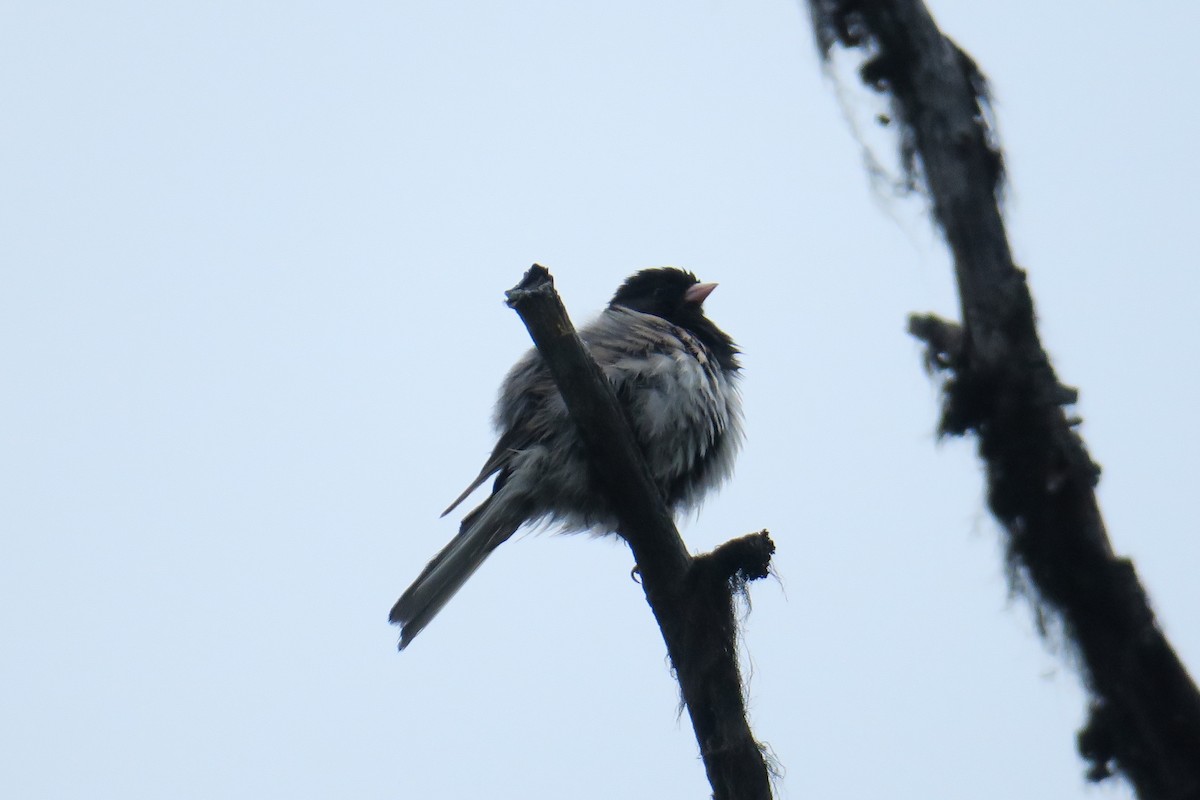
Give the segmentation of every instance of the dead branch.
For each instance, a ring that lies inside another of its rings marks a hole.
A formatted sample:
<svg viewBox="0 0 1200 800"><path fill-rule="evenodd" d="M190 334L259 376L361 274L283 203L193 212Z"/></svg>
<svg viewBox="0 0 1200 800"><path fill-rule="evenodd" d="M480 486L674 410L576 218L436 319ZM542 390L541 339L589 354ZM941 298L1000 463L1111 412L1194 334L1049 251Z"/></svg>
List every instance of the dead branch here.
<svg viewBox="0 0 1200 800"><path fill-rule="evenodd" d="M765 576L774 547L765 531L729 542L710 555L690 556L653 481L614 390L577 335L544 267L535 264L508 294L508 304L520 315L555 381L586 446L594 475L617 512L621 534L632 550L649 605L659 625L690 716L715 800L770 800L769 771L761 749L747 723L737 658L732 592L749 580Z"/></svg>
<svg viewBox="0 0 1200 800"><path fill-rule="evenodd" d="M941 431L951 436L974 432L987 473L989 506L1006 533L1011 575L1043 612L1056 616L1081 658L1084 681L1091 696L1089 720L1077 740L1093 781L1119 772L1129 779L1142 800L1200 798L1200 694L1158 625L1131 562L1113 553L1093 491L1100 475L1063 406L1075 402L1076 391L1061 384L1038 338L1033 303L1023 272L1013 264L998 198L1003 182L1003 160L991 118L985 77L969 56L940 32L921 0L809 0L818 42L826 59L834 46L859 47L869 55L860 72L864 83L890 97L900 132L902 158L913 184L926 187L934 217L952 252L961 304L962 326L929 316L913 316L909 329L927 344L926 364L944 375Z"/></svg>

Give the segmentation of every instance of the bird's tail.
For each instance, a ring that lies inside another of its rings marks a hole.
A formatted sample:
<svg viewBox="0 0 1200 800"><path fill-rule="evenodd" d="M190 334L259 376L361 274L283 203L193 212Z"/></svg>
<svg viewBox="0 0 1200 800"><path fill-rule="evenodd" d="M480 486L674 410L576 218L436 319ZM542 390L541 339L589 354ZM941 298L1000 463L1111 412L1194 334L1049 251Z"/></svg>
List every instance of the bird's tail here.
<svg viewBox="0 0 1200 800"><path fill-rule="evenodd" d="M401 626L399 649L403 650L465 583L497 546L510 538L521 524L519 516L514 524L511 515L501 515L493 495L463 519L459 533L429 563L418 577L393 606L389 616L390 622Z"/></svg>

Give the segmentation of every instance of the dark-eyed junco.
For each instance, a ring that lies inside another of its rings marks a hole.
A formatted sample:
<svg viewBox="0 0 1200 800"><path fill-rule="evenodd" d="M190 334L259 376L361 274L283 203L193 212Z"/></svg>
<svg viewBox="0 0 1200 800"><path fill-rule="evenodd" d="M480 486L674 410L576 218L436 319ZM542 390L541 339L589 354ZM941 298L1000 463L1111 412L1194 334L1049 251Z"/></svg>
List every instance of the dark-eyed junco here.
<svg viewBox="0 0 1200 800"><path fill-rule="evenodd" d="M693 274L676 268L644 269L624 281L601 316L578 332L625 405L637 440L663 496L673 510L696 507L706 492L729 477L741 439L738 350L733 341L704 315L702 304L717 284L699 282ZM614 531L617 522L604 495L593 484L581 439L537 350L531 350L511 369L502 386L494 420L501 437L477 477L443 514L448 514L492 475L496 475L491 495L463 519L458 535L439 552L391 609L390 621L401 626L400 649L406 647L493 551L526 523L549 521L566 530Z"/></svg>

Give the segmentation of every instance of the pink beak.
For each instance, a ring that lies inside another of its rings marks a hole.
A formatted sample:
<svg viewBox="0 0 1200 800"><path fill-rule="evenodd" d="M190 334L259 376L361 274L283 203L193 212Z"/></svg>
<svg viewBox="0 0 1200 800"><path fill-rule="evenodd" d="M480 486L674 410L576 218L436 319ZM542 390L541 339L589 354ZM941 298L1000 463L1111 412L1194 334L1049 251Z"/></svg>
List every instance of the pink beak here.
<svg viewBox="0 0 1200 800"><path fill-rule="evenodd" d="M717 283L699 283L686 290L684 297L685 302L694 303L698 305L703 303L706 299L718 285Z"/></svg>

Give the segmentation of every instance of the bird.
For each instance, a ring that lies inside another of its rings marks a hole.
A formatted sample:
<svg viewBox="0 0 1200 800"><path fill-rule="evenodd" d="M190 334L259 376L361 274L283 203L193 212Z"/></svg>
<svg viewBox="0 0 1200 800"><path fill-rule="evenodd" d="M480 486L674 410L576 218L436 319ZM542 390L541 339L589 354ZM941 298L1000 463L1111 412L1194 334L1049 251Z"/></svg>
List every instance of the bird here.
<svg viewBox="0 0 1200 800"><path fill-rule="evenodd" d="M743 437L740 388L740 351L735 342L706 316L702 305L718 284L700 282L693 273L673 266L642 269L623 282L598 318L579 329L579 336L612 385L623 406L654 481L671 511L696 510L706 494L729 479ZM494 551L525 524L553 523L565 531L614 532L618 517L591 476L585 446L537 349L531 349L513 366L502 383L492 420L500 435L491 454L472 483L441 514L446 517L495 474L491 494L462 519L458 534L434 557L391 609L388 621L401 627L399 649L403 651Z"/></svg>

